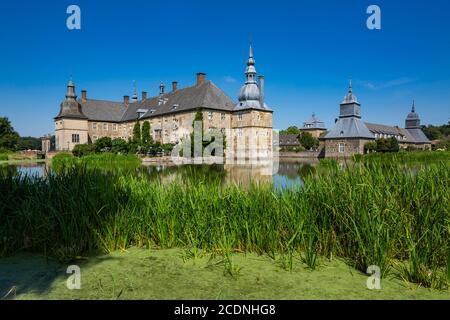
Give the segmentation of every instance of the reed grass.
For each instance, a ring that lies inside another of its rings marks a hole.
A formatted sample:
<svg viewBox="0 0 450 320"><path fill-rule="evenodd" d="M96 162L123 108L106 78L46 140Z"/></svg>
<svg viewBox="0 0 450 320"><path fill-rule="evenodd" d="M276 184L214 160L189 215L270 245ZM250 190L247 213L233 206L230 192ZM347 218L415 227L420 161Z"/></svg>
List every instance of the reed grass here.
<svg viewBox="0 0 450 320"><path fill-rule="evenodd" d="M219 253L229 275L239 274L239 267L232 262L232 252L249 252L273 256L282 255L287 269L291 269L295 256L313 270L322 260L337 256L364 273L370 265L380 266L384 277L391 272L398 274L405 280L429 287L443 289L448 288L450 281L450 227L449 198L450 172L446 162L439 162L413 170L407 170L401 165L385 166L375 160L342 167L329 163L327 172L318 169L317 174L306 176L303 189L273 191L270 185L253 185L247 190L232 185L225 187L213 180L204 181L188 180L165 184L150 176L119 171L110 172L77 164L68 166L58 174L51 174L46 178L40 178L16 175L0 170L0 255L8 255L23 250L51 255L65 261L93 252L108 252L133 246L169 248L178 247L188 248L192 257L202 252Z"/></svg>

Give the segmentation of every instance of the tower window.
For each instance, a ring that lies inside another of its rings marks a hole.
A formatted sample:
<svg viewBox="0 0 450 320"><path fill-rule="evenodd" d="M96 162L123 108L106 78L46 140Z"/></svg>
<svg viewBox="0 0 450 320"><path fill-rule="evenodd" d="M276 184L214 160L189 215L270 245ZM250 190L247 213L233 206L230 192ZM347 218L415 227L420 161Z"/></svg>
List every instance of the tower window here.
<svg viewBox="0 0 450 320"><path fill-rule="evenodd" d="M79 134L72 134L72 143L79 143L80 141L80 139Z"/></svg>

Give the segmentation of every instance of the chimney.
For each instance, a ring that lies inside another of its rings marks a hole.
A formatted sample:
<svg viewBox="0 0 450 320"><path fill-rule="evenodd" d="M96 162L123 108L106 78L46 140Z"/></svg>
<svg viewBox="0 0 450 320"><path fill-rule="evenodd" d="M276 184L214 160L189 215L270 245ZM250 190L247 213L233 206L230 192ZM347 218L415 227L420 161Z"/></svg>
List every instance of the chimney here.
<svg viewBox="0 0 450 320"><path fill-rule="evenodd" d="M172 84L172 92L173 92L177 91L177 87L178 83L177 81L173 81Z"/></svg>
<svg viewBox="0 0 450 320"><path fill-rule="evenodd" d="M82 95L82 102L86 102L87 100L87 91L85 90L83 90L81 91Z"/></svg>
<svg viewBox="0 0 450 320"><path fill-rule="evenodd" d="M127 108L129 105L129 98L131 98L127 95L124 95L124 104Z"/></svg>
<svg viewBox="0 0 450 320"><path fill-rule="evenodd" d="M261 75L259 77L259 81L260 97L260 104L263 109L264 107L264 89L264 77L265 76Z"/></svg>
<svg viewBox="0 0 450 320"><path fill-rule="evenodd" d="M145 102L147 99L147 92L146 91L142 91L142 102Z"/></svg>
<svg viewBox="0 0 450 320"><path fill-rule="evenodd" d="M206 78L206 74L201 72L197 73L197 84L195 85L199 86L203 84L205 82Z"/></svg>

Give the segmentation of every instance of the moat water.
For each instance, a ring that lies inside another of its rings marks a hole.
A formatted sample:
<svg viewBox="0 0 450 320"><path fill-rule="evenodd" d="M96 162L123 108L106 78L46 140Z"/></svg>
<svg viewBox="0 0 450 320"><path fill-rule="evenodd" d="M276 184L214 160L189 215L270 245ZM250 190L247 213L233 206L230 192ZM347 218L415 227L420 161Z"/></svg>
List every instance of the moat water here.
<svg viewBox="0 0 450 320"><path fill-rule="evenodd" d="M248 187L253 183L267 183L272 184L274 189L285 188L295 188L302 187L303 183L302 178L314 171L318 161L316 160L298 160L294 161L284 161L277 164L251 165L183 165L179 166L171 164L159 164L143 165L136 171L140 174L144 173L156 179L160 179L164 183L169 183L178 180L195 179L196 181L211 180L221 180L224 185L233 183ZM36 177L43 177L53 171L49 163L18 163L16 164L6 164L0 165L0 170L10 170L18 174Z"/></svg>

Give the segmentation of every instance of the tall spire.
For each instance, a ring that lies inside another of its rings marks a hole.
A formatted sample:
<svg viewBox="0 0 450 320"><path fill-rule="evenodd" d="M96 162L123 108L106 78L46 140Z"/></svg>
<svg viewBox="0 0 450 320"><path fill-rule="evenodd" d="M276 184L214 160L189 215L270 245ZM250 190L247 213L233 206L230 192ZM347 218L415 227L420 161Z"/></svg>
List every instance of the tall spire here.
<svg viewBox="0 0 450 320"><path fill-rule="evenodd" d="M246 84L252 83L256 84L256 76L255 61L253 55L253 50L251 45L250 44L249 53L249 57L247 62L247 66L245 74L246 74Z"/></svg>
<svg viewBox="0 0 450 320"><path fill-rule="evenodd" d="M415 113L415 100L413 100L412 108L411 112L414 113Z"/></svg>

